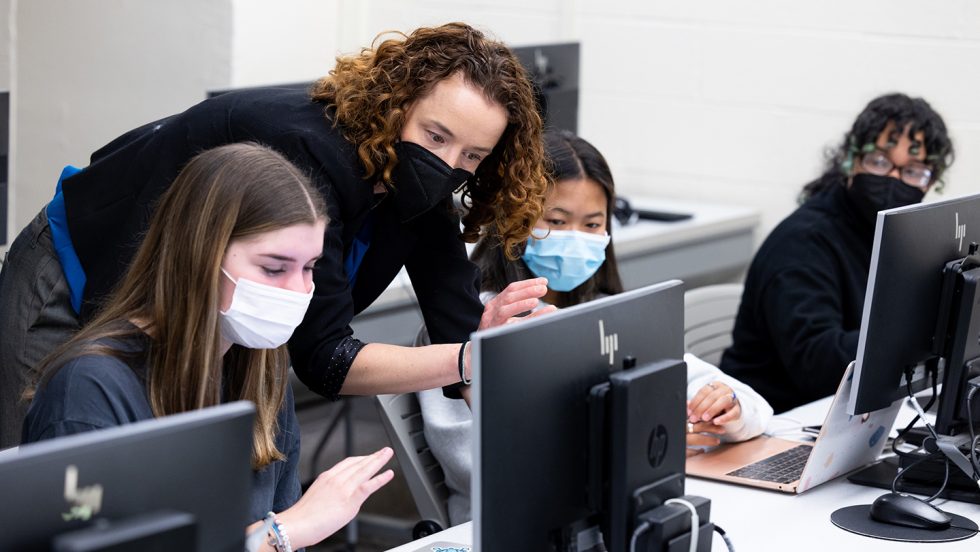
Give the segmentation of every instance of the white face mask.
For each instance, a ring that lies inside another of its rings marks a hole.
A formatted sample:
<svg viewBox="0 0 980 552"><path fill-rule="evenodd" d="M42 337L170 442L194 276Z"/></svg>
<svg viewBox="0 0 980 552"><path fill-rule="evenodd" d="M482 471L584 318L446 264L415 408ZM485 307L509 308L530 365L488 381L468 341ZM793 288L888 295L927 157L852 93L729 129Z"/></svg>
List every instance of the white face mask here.
<svg viewBox="0 0 980 552"><path fill-rule="evenodd" d="M230 342L253 349L269 349L276 348L287 342L298 325L302 322L313 295L313 285L308 293L301 293L254 282L241 277L236 281L222 268L224 275L237 284L228 311L220 311L220 328L222 336Z"/></svg>

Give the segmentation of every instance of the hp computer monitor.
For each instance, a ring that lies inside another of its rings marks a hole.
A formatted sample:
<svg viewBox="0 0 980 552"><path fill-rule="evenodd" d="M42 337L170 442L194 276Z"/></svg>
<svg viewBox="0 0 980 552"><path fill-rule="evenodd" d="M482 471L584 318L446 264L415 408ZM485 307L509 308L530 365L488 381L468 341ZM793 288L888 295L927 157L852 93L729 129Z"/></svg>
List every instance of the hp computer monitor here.
<svg viewBox="0 0 980 552"><path fill-rule="evenodd" d="M578 550L589 549L582 541L595 533L588 530L613 513L591 494L595 480L590 477L596 459L592 442L590 396L613 376L629 376L631 372L656 371L657 385L642 387L642 397L633 392L632 402L615 404L608 414L639 414L633 421L611 426L610 434L622 429L631 435L609 435L606 444L620 449L600 453L614 467L610 486L668 479L666 498L683 494L686 370L683 364L683 283L675 280L588 302L531 320L476 333L471 337L474 366L473 412L474 416L473 495L474 543L477 550L545 551L562 549L561 543L578 534ZM612 552L626 549L627 543L606 535L605 546ZM631 394L613 380L610 392L614 400ZM635 361L636 369L623 371L624 359L630 366ZM620 469L631 472L624 481ZM607 489L612 495L625 489Z"/></svg>
<svg viewBox="0 0 980 552"><path fill-rule="evenodd" d="M0 459L0 524L3 528L0 549L13 551L40 550L155 550L169 544L169 549L240 552L244 547L245 527L254 520L247 520L252 486L251 454L254 407L249 402L239 402L25 445Z"/></svg>
<svg viewBox="0 0 980 552"><path fill-rule="evenodd" d="M920 204L879 212L858 346L853 389L849 404L849 413L858 414L882 408L907 395L906 372L912 370L911 389L918 392L928 385L926 366L930 362L937 367L944 365L939 360L948 344L942 343L946 336L936 336L937 328L951 328L940 306L943 301L944 271L948 263L968 256L971 242L980 242L980 194L925 204ZM950 407L957 402L966 377L961 363L944 367L942 403Z"/></svg>

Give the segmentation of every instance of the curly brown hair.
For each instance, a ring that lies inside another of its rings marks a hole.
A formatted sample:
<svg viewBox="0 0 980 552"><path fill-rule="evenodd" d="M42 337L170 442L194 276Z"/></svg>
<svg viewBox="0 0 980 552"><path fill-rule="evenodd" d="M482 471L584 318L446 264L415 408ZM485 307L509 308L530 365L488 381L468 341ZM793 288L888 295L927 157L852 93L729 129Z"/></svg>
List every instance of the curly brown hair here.
<svg viewBox="0 0 980 552"><path fill-rule="evenodd" d="M412 103L431 92L436 83L460 73L469 84L482 90L486 97L504 108L508 118L507 127L491 154L484 159L463 193L463 203L467 210L463 218L463 240L474 243L486 229L491 229L505 246L508 258L517 259L519 245L526 241L541 212L549 181L544 168L543 123L535 102L533 88L526 71L514 55L503 43L486 38L483 33L464 23L450 23L438 27L417 29L409 35L393 32L379 34L371 48L364 48L356 55L338 57L330 74L316 82L311 91L312 98L325 104L327 116L342 127L345 138L355 144L367 178L379 178L391 186L392 171L398 160L394 149ZM394 33L397 37L382 40L383 36Z"/></svg>

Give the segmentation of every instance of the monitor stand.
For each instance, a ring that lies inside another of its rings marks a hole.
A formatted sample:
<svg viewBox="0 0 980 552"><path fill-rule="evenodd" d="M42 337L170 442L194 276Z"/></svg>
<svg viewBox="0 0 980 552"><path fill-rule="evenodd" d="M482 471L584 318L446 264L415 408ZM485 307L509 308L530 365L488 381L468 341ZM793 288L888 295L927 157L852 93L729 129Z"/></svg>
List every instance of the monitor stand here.
<svg viewBox="0 0 980 552"><path fill-rule="evenodd" d="M942 481L944 469L942 459L936 459L919 465L901 479L896 487L899 491L921 495L930 496L935 493ZM849 475L847 480L856 484L891 490L895 475L900 468L900 457L890 457ZM950 466L949 482L939 497L969 503L980 504L980 489L954 466ZM916 478L914 472L921 469L920 473L934 474L939 479L927 478Z"/></svg>

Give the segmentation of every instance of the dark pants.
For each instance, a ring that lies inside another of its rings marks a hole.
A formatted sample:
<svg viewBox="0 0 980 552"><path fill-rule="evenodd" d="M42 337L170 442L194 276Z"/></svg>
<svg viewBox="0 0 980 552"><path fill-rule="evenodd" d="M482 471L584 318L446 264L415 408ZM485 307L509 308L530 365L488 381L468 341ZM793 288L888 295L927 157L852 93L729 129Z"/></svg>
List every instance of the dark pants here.
<svg viewBox="0 0 980 552"><path fill-rule="evenodd" d="M79 327L77 316L71 306L69 290L62 268L54 250L46 213L44 209L16 238L5 256L0 274L0 449L18 445L21 437L22 424L29 405L20 399L24 389L33 379L32 371L46 355L68 340Z"/></svg>

